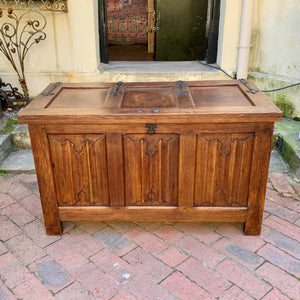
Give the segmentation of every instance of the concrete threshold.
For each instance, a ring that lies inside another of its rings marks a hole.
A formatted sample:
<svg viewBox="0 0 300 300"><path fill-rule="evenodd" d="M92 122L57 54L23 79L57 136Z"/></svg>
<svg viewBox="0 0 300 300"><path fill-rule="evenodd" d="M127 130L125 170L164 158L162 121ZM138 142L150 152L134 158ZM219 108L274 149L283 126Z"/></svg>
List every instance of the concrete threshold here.
<svg viewBox="0 0 300 300"><path fill-rule="evenodd" d="M5 134L0 134L0 170L12 173L35 173L35 169L32 152L30 149L31 147L28 129L27 125L20 125L18 124L13 131Z"/></svg>
<svg viewBox="0 0 300 300"><path fill-rule="evenodd" d="M184 61L168 62L150 61L146 62L132 61L114 61L107 64L102 64L100 68L100 72L125 73L163 73L161 74L168 73L212 73L217 74L222 73L221 71L208 66L203 65L198 61ZM214 66L217 67L217 65Z"/></svg>
<svg viewBox="0 0 300 300"><path fill-rule="evenodd" d="M0 165L0 170L2 170L11 173L35 173L35 169L33 157L32 152L31 150L14 150Z"/></svg>
<svg viewBox="0 0 300 300"><path fill-rule="evenodd" d="M177 62L130 62L126 61L122 62L115 61L108 64L100 64L99 68L92 72L48 72L27 72L27 81L31 83L31 95L34 96L40 93L42 89L52 82L76 83L87 82L115 82L119 81L128 82L157 82L176 81L180 80L185 81L212 80L227 80L231 79L221 71L207 66L202 65L199 61ZM0 77L6 78L7 81L13 82L15 77L14 73L0 73ZM233 72L229 70L228 73L232 76Z"/></svg>

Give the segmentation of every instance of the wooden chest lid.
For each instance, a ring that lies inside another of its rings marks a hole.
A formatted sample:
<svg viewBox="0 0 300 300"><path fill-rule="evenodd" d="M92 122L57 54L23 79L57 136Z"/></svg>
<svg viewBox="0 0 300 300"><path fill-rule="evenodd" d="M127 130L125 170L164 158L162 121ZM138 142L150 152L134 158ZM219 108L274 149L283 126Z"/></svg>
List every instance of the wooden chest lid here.
<svg viewBox="0 0 300 300"><path fill-rule="evenodd" d="M261 92L251 93L248 88L236 80L227 81L165 82L155 83L151 82L145 83L100 83L64 84L58 83L50 85L40 94L18 115L19 123L109 123L155 122L166 123L197 123L208 122L212 123L229 122L272 122L281 120L281 111ZM251 82L250 84L253 89L257 89Z"/></svg>

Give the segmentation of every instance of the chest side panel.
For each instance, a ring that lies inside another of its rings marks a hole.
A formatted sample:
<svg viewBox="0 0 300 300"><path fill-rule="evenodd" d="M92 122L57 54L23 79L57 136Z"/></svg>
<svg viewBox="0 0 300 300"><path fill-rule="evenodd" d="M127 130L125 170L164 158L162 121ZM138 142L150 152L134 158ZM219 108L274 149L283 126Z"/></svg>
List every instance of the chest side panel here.
<svg viewBox="0 0 300 300"><path fill-rule="evenodd" d="M104 134L71 134L69 135L48 135L49 140L52 164L58 201L58 206L75 206L98 205L109 205L108 184L106 154L106 139Z"/></svg>
<svg viewBox="0 0 300 300"><path fill-rule="evenodd" d="M195 197L194 206L219 206L242 207L247 206L247 200L249 188L249 181L251 169L254 135L253 133L227 133L219 134L197 134L196 139L196 156L195 179Z"/></svg>

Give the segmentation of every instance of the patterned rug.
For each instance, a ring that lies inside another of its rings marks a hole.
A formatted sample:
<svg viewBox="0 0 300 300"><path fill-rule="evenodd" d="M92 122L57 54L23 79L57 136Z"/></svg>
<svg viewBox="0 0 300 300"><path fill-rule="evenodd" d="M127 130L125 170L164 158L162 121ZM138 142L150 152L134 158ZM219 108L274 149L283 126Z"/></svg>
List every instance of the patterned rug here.
<svg viewBox="0 0 300 300"><path fill-rule="evenodd" d="M107 0L107 9L108 41L109 44L118 45L143 44L146 44L148 39L147 28L146 30L147 22L147 11L146 13L147 0Z"/></svg>

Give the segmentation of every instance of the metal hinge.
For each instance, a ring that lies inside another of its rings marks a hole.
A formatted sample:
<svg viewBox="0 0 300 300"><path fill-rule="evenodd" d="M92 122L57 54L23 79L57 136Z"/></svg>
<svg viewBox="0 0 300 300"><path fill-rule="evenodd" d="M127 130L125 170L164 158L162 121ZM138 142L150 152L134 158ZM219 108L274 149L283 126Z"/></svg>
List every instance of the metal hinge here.
<svg viewBox="0 0 300 300"><path fill-rule="evenodd" d="M249 92L253 94L255 94L260 91L252 88L251 88L247 80L243 79L238 80L246 87L248 88L247 92Z"/></svg>
<svg viewBox="0 0 300 300"><path fill-rule="evenodd" d="M47 96L54 95L53 91L59 86L63 83L62 82L58 82L56 83L55 83L49 91L42 93L43 96Z"/></svg>
<svg viewBox="0 0 300 300"><path fill-rule="evenodd" d="M111 92L110 94L114 96L121 95L121 93L119 91L123 84L124 83L120 81L116 83L115 92Z"/></svg>
<svg viewBox="0 0 300 300"><path fill-rule="evenodd" d="M183 90L184 86L184 82L182 81L177 81L177 84L180 90L178 90L180 91L175 93L178 95L184 95L188 94L188 92Z"/></svg>

